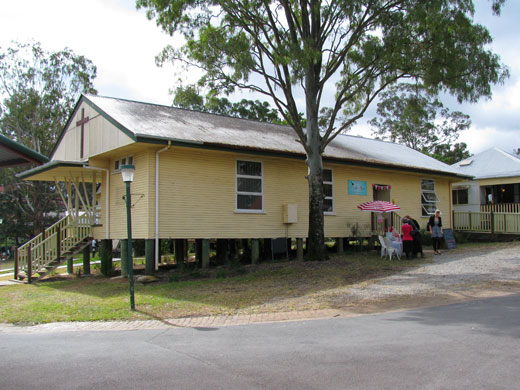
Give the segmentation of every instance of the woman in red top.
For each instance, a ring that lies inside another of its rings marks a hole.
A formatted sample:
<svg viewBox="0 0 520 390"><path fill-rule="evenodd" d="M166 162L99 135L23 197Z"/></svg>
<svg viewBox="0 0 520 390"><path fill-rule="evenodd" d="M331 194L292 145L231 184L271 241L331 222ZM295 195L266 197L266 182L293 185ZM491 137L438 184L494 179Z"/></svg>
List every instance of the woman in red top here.
<svg viewBox="0 0 520 390"><path fill-rule="evenodd" d="M401 228L402 233L403 247L403 251L406 255L406 258L409 259L411 258L411 254L413 250L413 238L411 234L412 229L414 228L409 224L408 223L408 219L403 217L402 222L403 224Z"/></svg>

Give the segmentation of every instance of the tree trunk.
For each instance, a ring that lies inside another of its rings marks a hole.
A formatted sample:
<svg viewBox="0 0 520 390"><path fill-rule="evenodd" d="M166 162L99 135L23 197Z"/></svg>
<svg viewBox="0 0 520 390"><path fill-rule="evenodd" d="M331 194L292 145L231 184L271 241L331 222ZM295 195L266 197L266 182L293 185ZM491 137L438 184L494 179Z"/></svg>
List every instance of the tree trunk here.
<svg viewBox="0 0 520 390"><path fill-rule="evenodd" d="M309 184L309 224L306 260L326 260L328 257L325 247L324 232L324 219L323 208L324 200L323 177L323 165L321 151L321 137L319 132L318 119L318 89L314 70L307 72L306 83L306 114L307 118L306 137L306 146L308 173L307 177Z"/></svg>
<svg viewBox="0 0 520 390"><path fill-rule="evenodd" d="M325 247L324 232L324 216L323 211L324 197L322 167L322 159L320 154L308 158L307 162L308 168L309 196L309 224L306 259L309 260L326 260L328 257Z"/></svg>

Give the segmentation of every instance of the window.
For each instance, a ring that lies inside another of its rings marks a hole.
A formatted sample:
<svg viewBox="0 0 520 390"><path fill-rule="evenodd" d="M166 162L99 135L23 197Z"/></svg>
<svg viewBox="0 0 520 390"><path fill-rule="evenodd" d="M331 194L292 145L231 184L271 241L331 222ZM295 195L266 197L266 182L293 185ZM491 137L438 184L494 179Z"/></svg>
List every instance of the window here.
<svg viewBox="0 0 520 390"><path fill-rule="evenodd" d="M454 189L452 190L452 194L453 204L456 205L468 204L468 189L464 188L465 189Z"/></svg>
<svg viewBox="0 0 520 390"><path fill-rule="evenodd" d="M262 163L260 162L243 161L237 160L236 171L236 207L237 211L259 212L263 211L263 174Z"/></svg>
<svg viewBox="0 0 520 390"><path fill-rule="evenodd" d="M334 208L333 185L333 176L332 169L323 169L323 178L324 196L325 194L323 209L324 213L329 214L334 212Z"/></svg>
<svg viewBox="0 0 520 390"><path fill-rule="evenodd" d="M133 165L133 156L127 156L120 159L114 161L114 173L116 173L120 172L120 170L121 166L126 165Z"/></svg>
<svg viewBox="0 0 520 390"><path fill-rule="evenodd" d="M427 216L434 215L437 208L437 203L439 200L435 191L435 181L428 179L421 179L421 198L422 212L422 216Z"/></svg>

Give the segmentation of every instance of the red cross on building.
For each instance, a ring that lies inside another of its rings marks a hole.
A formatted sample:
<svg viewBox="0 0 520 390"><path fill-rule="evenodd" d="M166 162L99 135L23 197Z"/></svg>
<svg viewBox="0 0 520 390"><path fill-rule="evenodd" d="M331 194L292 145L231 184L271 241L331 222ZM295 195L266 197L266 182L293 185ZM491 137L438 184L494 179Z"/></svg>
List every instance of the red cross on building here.
<svg viewBox="0 0 520 390"><path fill-rule="evenodd" d="M81 134L80 153L80 158L83 159L84 155L84 125L89 121L89 117L85 117L85 111L83 107L82 110L82 115L81 120L80 120L76 122L76 126L80 126L81 124Z"/></svg>

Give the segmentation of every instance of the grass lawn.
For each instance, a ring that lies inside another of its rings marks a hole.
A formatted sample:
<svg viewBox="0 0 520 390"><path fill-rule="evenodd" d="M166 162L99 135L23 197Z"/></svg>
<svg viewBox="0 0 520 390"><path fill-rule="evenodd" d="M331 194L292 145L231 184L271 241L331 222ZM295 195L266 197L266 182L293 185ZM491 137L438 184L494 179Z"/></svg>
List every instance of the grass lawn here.
<svg viewBox="0 0 520 390"><path fill-rule="evenodd" d="M244 266L237 268L222 267L182 273L171 269L160 274L161 282L143 285L139 283L135 284L136 313L129 310L129 288L128 279L110 279L97 275L79 278L74 275L61 276L52 281L45 281L33 284L21 284L0 287L0 321L18 324L30 324L63 321L99 321L141 319L161 319L221 314L280 312L317 309L335 308L334 293L346 294L350 285L361 282L368 283L375 278L391 274L433 260L431 253L425 259L392 261L381 259L376 251L351 253L331 257L329 261L315 262L287 261ZM480 245L464 244L454 251L479 250ZM512 244L492 244L498 247Z"/></svg>
<svg viewBox="0 0 520 390"><path fill-rule="evenodd" d="M145 284L135 283L136 312L129 311L129 294L128 279L110 279L97 275L79 278L71 275L68 279L0 287L0 321L19 324L29 324L62 321L81 321L172 318L218 314L252 313L331 308L327 299L319 299L322 292L398 271L419 262L382 260L374 251L336 256L324 262L305 262L289 261L241 267L237 269L223 267L209 271L197 270L190 274L171 271L163 274L161 283Z"/></svg>

